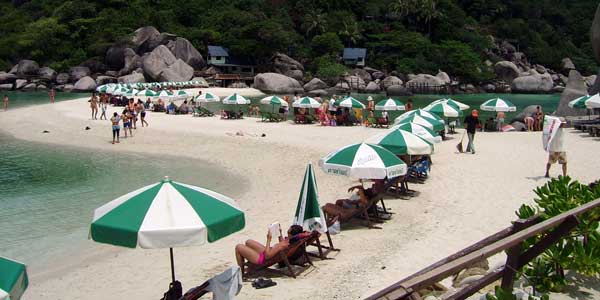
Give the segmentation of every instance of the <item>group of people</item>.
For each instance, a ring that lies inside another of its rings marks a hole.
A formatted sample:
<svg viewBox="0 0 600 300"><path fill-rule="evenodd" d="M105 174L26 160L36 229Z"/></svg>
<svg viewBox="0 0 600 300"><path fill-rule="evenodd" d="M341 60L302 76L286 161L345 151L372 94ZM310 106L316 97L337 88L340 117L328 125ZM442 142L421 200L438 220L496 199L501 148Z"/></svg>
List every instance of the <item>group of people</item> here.
<svg viewBox="0 0 600 300"><path fill-rule="evenodd" d="M123 127L124 138L133 137L133 133L132 129L137 129L137 122L140 121L142 127L149 125L146 119L146 109L148 108L147 104L152 102L148 99L145 104L139 98L137 102L133 99L129 99L121 114L115 111L110 119L112 131L112 144L120 143L121 123ZM92 113L92 120L98 120L97 114L98 116L99 106L101 111L100 119L108 120L106 113L108 108L109 98L108 94L102 94L98 97L94 92L89 100Z"/></svg>

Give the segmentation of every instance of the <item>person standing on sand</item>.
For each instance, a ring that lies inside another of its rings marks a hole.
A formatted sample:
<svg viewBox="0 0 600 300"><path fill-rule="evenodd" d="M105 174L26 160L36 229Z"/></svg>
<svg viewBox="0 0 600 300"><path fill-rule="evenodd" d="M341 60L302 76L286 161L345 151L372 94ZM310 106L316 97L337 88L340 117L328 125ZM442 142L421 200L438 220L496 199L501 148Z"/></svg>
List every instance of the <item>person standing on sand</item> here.
<svg viewBox="0 0 600 300"><path fill-rule="evenodd" d="M54 88L51 88L49 91L49 93L50 103L54 103L55 101L55 92Z"/></svg>
<svg viewBox="0 0 600 300"><path fill-rule="evenodd" d="M481 122L478 118L478 111L476 110L472 110L471 115L465 117L464 122L464 126L466 129L468 137L468 145L466 149L466 152L470 152L475 155L474 141L475 133L478 126L481 126Z"/></svg>
<svg viewBox="0 0 600 300"><path fill-rule="evenodd" d="M117 112L114 112L113 116L110 120L112 125L112 135L113 137L112 144L119 143L120 129L120 124L119 126L120 118Z"/></svg>
<svg viewBox="0 0 600 300"><path fill-rule="evenodd" d="M89 102L90 102L90 106L92 114L92 120L96 120L97 119L98 107L98 101L97 97L95 93L92 93L92 96Z"/></svg>
<svg viewBox="0 0 600 300"><path fill-rule="evenodd" d="M108 97L106 94L102 94L100 97L100 105L101 113L100 120L102 120L104 116L104 121L105 120L107 120L106 112L108 104Z"/></svg>
<svg viewBox="0 0 600 300"><path fill-rule="evenodd" d="M146 113L145 108L141 100L139 100L137 106L136 110L137 108L139 111L140 119L142 127L144 127L144 123L148 128L148 123L145 119ZM149 98L148 99L149 101Z"/></svg>
<svg viewBox="0 0 600 300"><path fill-rule="evenodd" d="M565 127L566 123L562 117L561 119L561 123L553 138L548 146L549 155L547 164L546 165L546 170L545 177L548 178L551 165L557 162L562 165L562 172L565 177L567 173L567 159L566 150L564 144L564 135L563 128Z"/></svg>
<svg viewBox="0 0 600 300"><path fill-rule="evenodd" d="M504 123L505 117L505 113L501 111L497 112L496 120L497 124L497 131L501 132Z"/></svg>
<svg viewBox="0 0 600 300"><path fill-rule="evenodd" d="M536 112L534 113L535 119L535 131L542 131L543 122L544 118L544 115L542 111L540 106L537 106L536 108Z"/></svg>
<svg viewBox="0 0 600 300"><path fill-rule="evenodd" d="M4 110L6 111L8 110L8 106L9 100L8 96L5 93L3 100L4 106Z"/></svg>

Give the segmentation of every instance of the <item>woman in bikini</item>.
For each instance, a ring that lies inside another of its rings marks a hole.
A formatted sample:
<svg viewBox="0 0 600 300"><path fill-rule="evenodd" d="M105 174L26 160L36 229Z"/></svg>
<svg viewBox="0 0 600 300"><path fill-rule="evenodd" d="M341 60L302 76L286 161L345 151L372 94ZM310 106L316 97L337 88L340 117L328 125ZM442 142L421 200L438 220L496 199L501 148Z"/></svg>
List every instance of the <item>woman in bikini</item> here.
<svg viewBox="0 0 600 300"><path fill-rule="evenodd" d="M128 104L127 107L128 110L130 115L130 121L133 125L133 129L136 129L137 122L136 105L134 101L134 99L130 99Z"/></svg>
<svg viewBox="0 0 600 300"><path fill-rule="evenodd" d="M272 236L270 231L268 230L266 246L254 240L248 240L243 244L238 244L235 249L236 259L239 266L243 269L244 259L248 260L251 263L260 265L277 254L280 251L285 249L292 243L296 242L303 231L302 226L297 225L293 225L287 230L288 238L283 238L280 227L279 242L271 246L271 242Z"/></svg>
<svg viewBox="0 0 600 300"><path fill-rule="evenodd" d="M145 112L145 107L141 100L138 100L137 107L136 105L136 110L138 114L140 117L140 119L142 127L144 127L144 123L145 124L147 128L148 124L146 120L145 122L146 110ZM150 100L149 97L148 100Z"/></svg>
<svg viewBox="0 0 600 300"><path fill-rule="evenodd" d="M90 102L90 106L92 114L92 120L96 120L97 119L98 109L98 99L95 93L93 93L91 98L89 102Z"/></svg>

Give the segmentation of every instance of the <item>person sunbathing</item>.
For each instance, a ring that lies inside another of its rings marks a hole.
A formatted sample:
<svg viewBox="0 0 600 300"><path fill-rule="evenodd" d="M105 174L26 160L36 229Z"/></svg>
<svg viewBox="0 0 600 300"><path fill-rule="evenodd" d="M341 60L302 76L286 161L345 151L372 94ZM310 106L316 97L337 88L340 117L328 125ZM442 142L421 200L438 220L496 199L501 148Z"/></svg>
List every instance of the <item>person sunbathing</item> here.
<svg viewBox="0 0 600 300"><path fill-rule="evenodd" d="M352 187L348 189L348 193L356 190L356 194L359 198L355 200L353 199L340 199L335 202L335 204L331 203L328 203L323 206L323 210L326 215L330 217L338 216L343 219L346 219L352 216L360 209L368 204L369 200L362 185L358 185Z"/></svg>
<svg viewBox="0 0 600 300"><path fill-rule="evenodd" d="M280 226L279 242L271 246L271 242L272 236L270 231L268 231L266 245L261 244L261 243L251 239L246 241L245 244L238 244L235 248L235 252L237 263L243 270L244 266L244 259L251 263L260 265L265 263L265 261L271 258L281 251L286 249L291 243L294 243L300 239L303 232L302 226L296 225L292 225L287 232L287 238L283 238Z"/></svg>

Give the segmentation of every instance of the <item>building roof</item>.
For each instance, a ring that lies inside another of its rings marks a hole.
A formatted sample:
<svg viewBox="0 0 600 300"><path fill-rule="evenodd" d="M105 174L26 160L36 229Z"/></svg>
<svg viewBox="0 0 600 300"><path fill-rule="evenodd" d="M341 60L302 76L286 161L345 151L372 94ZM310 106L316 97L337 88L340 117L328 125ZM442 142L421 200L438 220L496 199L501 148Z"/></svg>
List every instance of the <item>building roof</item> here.
<svg viewBox="0 0 600 300"><path fill-rule="evenodd" d="M217 56L228 57L229 55L227 49L223 47L219 46L215 46L209 45L208 48L208 55L211 56Z"/></svg>
<svg viewBox="0 0 600 300"><path fill-rule="evenodd" d="M366 52L367 52L366 48L344 48L343 53L343 59L351 59L366 58Z"/></svg>

